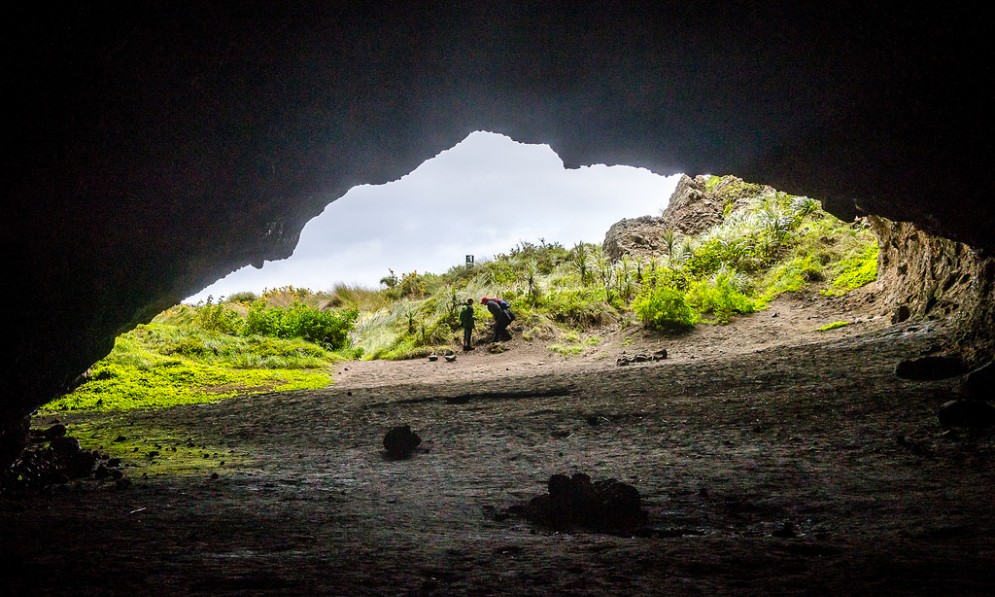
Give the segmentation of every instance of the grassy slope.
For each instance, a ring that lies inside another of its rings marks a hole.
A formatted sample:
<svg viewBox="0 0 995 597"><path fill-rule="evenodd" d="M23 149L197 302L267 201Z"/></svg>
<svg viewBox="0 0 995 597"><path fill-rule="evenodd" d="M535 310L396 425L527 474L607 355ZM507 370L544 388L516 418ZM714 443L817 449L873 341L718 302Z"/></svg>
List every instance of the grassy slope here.
<svg viewBox="0 0 995 597"><path fill-rule="evenodd" d="M707 186L726 207L725 221L695 237L667 236L668 249L657 256L608 262L597 245L580 244L568 249L556 243L521 243L510 251L468 269L458 266L443 274L389 274L381 291L340 286L327 293L289 287L270 291L259 297L246 292L218 304L174 308L119 338L112 354L94 366L86 383L72 393L46 406L45 410L146 408L207 401L256 392L322 387L330 383L329 365L344 358L408 358L459 345L458 311L467 297L498 296L513 303L524 340L546 342L550 351L575 355L601 342L595 329L606 324L642 322L663 330L702 323L725 323L737 314L762 309L780 293L806 291L838 295L876 279L877 241L862 223L845 224L823 211L815 200L770 192L730 177L713 177ZM349 350L335 352L299 338L272 337L249 332L283 313L325 312L333 307L336 313L357 312ZM491 317L476 303L477 317L485 326Z"/></svg>

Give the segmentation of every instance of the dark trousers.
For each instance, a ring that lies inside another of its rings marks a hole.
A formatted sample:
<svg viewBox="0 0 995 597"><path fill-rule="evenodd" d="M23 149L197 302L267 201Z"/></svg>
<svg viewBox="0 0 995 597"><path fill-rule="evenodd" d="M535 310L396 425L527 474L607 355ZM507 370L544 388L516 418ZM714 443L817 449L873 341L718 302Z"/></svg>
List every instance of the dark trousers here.
<svg viewBox="0 0 995 597"><path fill-rule="evenodd" d="M499 342L509 340L511 340L511 336L507 329L508 323L501 321L496 321L494 325L494 333L493 342Z"/></svg>
<svg viewBox="0 0 995 597"><path fill-rule="evenodd" d="M464 328L464 335L463 346L466 347L472 346L471 345L473 328Z"/></svg>

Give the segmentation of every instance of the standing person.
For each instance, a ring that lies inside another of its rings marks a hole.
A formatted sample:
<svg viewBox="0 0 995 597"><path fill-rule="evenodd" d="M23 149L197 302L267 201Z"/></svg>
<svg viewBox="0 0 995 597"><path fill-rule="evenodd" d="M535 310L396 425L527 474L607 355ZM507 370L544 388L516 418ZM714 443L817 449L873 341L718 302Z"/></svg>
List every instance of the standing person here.
<svg viewBox="0 0 995 597"><path fill-rule="evenodd" d="M463 351L473 350L472 341L472 335L475 325L474 302L474 298L467 298L466 303L459 313L460 324L463 329L464 334L463 339Z"/></svg>
<svg viewBox="0 0 995 597"><path fill-rule="evenodd" d="M498 342L511 340L511 336L506 327L511 323L512 319L507 309L502 308L500 299L483 297L480 303L485 305L492 316L494 320L494 331L493 342Z"/></svg>

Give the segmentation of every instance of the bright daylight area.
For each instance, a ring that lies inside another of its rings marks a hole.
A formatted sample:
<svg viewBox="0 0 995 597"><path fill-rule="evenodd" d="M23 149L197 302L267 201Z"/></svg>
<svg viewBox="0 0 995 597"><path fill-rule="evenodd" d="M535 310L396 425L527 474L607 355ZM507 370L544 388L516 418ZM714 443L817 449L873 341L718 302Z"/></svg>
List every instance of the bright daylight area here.
<svg viewBox="0 0 995 597"><path fill-rule="evenodd" d="M521 242L557 242L567 246L580 242L600 243L608 226L620 219L659 213L675 188L679 175L663 177L641 168L597 165L567 170L550 146L521 144L497 133L475 132L454 147L429 160L399 180L383 185L364 185L353 188L305 226L292 258L268 262L260 269L246 266L184 301L190 304L246 291L259 292L289 286L321 291L340 283L377 288L390 269L397 273L413 271L443 273L472 254L476 260L492 258Z"/></svg>

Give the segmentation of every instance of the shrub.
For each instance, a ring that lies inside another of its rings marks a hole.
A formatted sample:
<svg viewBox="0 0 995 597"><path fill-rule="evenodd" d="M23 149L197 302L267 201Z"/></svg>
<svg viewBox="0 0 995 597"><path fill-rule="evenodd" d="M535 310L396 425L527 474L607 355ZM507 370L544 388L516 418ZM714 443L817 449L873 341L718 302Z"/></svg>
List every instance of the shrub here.
<svg viewBox="0 0 995 597"><path fill-rule="evenodd" d="M734 276L725 272L717 275L714 280L695 283L689 292L687 298L688 302L703 313L712 313L719 323L728 323L732 314L742 314L751 313L757 310L757 302L750 298L739 289Z"/></svg>
<svg viewBox="0 0 995 597"><path fill-rule="evenodd" d="M425 278L417 273L417 270L404 274L398 287L399 291L401 297L416 298L422 298L426 293L426 282Z"/></svg>
<svg viewBox="0 0 995 597"><path fill-rule="evenodd" d="M672 332L685 331L691 328L697 320L697 316L680 291L666 286L659 286L641 294L636 299L633 306L637 315L644 325L653 329Z"/></svg>
<svg viewBox="0 0 995 597"><path fill-rule="evenodd" d="M337 311L333 310L322 311L301 303L295 303L290 308L268 307L259 300L253 305L246 318L245 333L284 338L300 338L323 345L332 351L347 347L349 333L353 327L358 315L356 310Z"/></svg>
<svg viewBox="0 0 995 597"><path fill-rule="evenodd" d="M577 326L584 328L599 326L616 320L616 314L614 308L606 302L604 290L591 287L576 289L557 289L546 294L543 301L542 306L549 318L558 323Z"/></svg>
<svg viewBox="0 0 995 597"><path fill-rule="evenodd" d="M590 244L581 243L577 243L574 247L570 254L577 271L580 281L581 286L585 286L590 283L592 277L590 268L592 261L594 252Z"/></svg>
<svg viewBox="0 0 995 597"><path fill-rule="evenodd" d="M235 335L241 331L243 327L243 322L241 317L236 311L227 308L222 304L214 304L209 300L206 304L198 308L197 313L197 320L201 327L206 330Z"/></svg>
<svg viewBox="0 0 995 597"><path fill-rule="evenodd" d="M300 338L323 345L332 350L336 350L345 347L348 342L348 336L358 315L355 310L337 311L332 310L322 311L299 303L294 305L284 313L283 326L286 331L283 337Z"/></svg>
<svg viewBox="0 0 995 597"><path fill-rule="evenodd" d="M538 273L544 275L548 275L562 262L568 259L570 252L557 242L548 242L540 237L538 244L526 241L520 241L510 252L509 256L499 255L500 260L517 260L521 262L533 261Z"/></svg>
<svg viewBox="0 0 995 597"><path fill-rule="evenodd" d="M286 307L298 302L303 302L310 301L315 299L315 294L310 289L295 287L291 285L287 285L279 288L264 290L260 299L269 305L273 306Z"/></svg>
<svg viewBox="0 0 995 597"><path fill-rule="evenodd" d="M250 304L259 298L256 293L249 291L235 292L228 297L226 302L233 303L241 303Z"/></svg>

